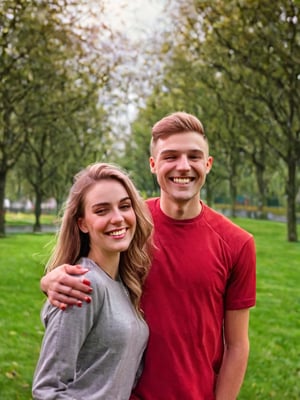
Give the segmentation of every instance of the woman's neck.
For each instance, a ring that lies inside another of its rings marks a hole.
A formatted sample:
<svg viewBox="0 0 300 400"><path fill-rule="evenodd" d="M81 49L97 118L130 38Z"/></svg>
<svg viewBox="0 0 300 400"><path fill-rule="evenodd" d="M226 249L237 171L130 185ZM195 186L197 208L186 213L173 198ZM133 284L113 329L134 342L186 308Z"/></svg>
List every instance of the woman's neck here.
<svg viewBox="0 0 300 400"><path fill-rule="evenodd" d="M88 255L88 259L89 258L96 263L99 267L100 268L113 279L116 280L118 276L119 271L120 253L116 253L104 255L98 252L91 249Z"/></svg>

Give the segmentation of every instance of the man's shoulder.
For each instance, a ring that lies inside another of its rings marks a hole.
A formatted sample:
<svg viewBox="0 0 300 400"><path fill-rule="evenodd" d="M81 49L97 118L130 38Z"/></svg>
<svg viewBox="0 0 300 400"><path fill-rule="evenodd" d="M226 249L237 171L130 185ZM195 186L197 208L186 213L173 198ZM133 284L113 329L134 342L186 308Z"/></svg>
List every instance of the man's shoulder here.
<svg viewBox="0 0 300 400"><path fill-rule="evenodd" d="M154 198L149 198L145 201L151 213L153 214L154 210L158 208L159 208L159 197L152 197Z"/></svg>
<svg viewBox="0 0 300 400"><path fill-rule="evenodd" d="M227 217L219 212L204 204L204 217L206 221L211 227L215 231L220 234L223 238L230 237L228 238L238 237L246 239L250 238L252 235L247 231Z"/></svg>
<svg viewBox="0 0 300 400"><path fill-rule="evenodd" d="M152 204L158 201L159 201L160 198L158 197L150 197L152 198L148 198L144 201L148 204Z"/></svg>

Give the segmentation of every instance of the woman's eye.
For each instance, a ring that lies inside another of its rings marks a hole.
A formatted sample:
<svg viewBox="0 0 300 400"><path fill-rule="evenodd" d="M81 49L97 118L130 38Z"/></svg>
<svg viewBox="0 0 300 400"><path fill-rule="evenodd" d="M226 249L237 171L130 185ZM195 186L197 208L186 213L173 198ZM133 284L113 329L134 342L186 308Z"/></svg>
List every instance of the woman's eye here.
<svg viewBox="0 0 300 400"><path fill-rule="evenodd" d="M96 214L101 215L106 214L104 213L108 210L104 209L100 209L96 211Z"/></svg>
<svg viewBox="0 0 300 400"><path fill-rule="evenodd" d="M122 204L120 208L124 210L130 209L131 208L131 204L124 204L123 206Z"/></svg>

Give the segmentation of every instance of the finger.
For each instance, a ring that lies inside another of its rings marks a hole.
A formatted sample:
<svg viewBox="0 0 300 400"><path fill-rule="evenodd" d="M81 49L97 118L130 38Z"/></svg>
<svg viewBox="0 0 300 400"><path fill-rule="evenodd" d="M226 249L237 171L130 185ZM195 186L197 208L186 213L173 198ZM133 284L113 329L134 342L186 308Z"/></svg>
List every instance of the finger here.
<svg viewBox="0 0 300 400"><path fill-rule="evenodd" d="M55 300L52 302L51 303L54 307L58 308L63 311L68 307L68 305L64 303L62 303L56 300ZM49 301L51 300L49 299L48 299Z"/></svg>
<svg viewBox="0 0 300 400"><path fill-rule="evenodd" d="M82 283L86 285L91 286L91 282L86 278L83 278L82 281Z"/></svg>
<svg viewBox="0 0 300 400"><path fill-rule="evenodd" d="M80 279L76 276L76 277L68 275L64 275L62 279L57 283L58 287L54 287L57 286L54 284L52 289L57 291L58 292L76 297L80 300L83 300L83 296L92 292L92 289L90 285L92 283L87 279L86 278Z"/></svg>
<svg viewBox="0 0 300 400"><path fill-rule="evenodd" d="M65 264L64 267L65 271L69 274L74 275L80 275L84 274L90 270L86 268L85 268L80 265L75 265Z"/></svg>
<svg viewBox="0 0 300 400"><path fill-rule="evenodd" d="M70 294L69 296L61 293L57 293L56 291L49 291L48 298L51 304L58 308L62 309L62 307L72 306L74 305L78 307L82 307L83 302L90 303L91 299L89 296L85 296L81 301L77 298L72 296L72 292L70 290Z"/></svg>
<svg viewBox="0 0 300 400"><path fill-rule="evenodd" d="M81 291L75 289L68 286L66 294L61 301L72 301L72 304L76 304L77 306L81 307L83 301L84 302L90 303L92 298Z"/></svg>
<svg viewBox="0 0 300 400"><path fill-rule="evenodd" d="M91 296L88 295L83 293L80 291L73 289L72 288L67 297L71 298L72 299L76 300L76 305L80 307L81 307L82 303L83 302L90 303L92 299L91 300Z"/></svg>
<svg viewBox="0 0 300 400"><path fill-rule="evenodd" d="M71 286L68 286L60 284L55 284L52 291L52 289L48 291L48 296L51 302L57 300L66 303L70 305L79 305L78 302L84 302L91 303L91 297L87 294L91 294L92 288L81 283L79 287L84 289L85 291L75 289Z"/></svg>

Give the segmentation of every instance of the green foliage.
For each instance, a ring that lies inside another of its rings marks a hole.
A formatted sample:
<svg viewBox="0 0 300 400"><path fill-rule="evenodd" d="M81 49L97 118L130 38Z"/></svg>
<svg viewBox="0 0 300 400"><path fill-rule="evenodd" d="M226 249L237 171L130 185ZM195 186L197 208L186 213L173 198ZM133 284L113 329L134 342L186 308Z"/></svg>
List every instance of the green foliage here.
<svg viewBox="0 0 300 400"><path fill-rule="evenodd" d="M236 219L233 221L246 229L254 235L257 249L257 306L251 311L250 324L250 334L251 348L247 374L239 399L244 400L256 400L277 399L298 400L300 396L299 380L300 366L300 321L298 315L300 303L299 281L300 275L299 265L300 243L286 243L284 224L246 219ZM1 309L0 331L2 343L0 349L0 382L1 400L30 400L32 377L38 356L43 330L39 314L45 297L39 289L39 281L43 273L43 266L49 254L53 240L53 235L20 235L8 236L0 241L1 277L0 287L1 293L0 305Z"/></svg>
<svg viewBox="0 0 300 400"><path fill-rule="evenodd" d="M98 160L116 161L130 171L140 190L148 196L159 192L155 178L149 173L148 158L151 126L163 116L177 110L183 110L197 115L203 121L215 162L203 193L206 199L225 196L234 204L237 193L247 196L254 204L265 205L270 197L277 196L281 205L288 208L288 238L297 241L296 222L297 196L300 184L299 165L300 143L299 134L299 61L300 57L299 0L223 0L219 1L193 0L172 0L167 2L166 10L170 13L172 24L165 23L165 33L155 36L142 46L134 46L119 32L110 32L103 10L108 3L104 0L91 2L87 0L9 0L0 2L0 215L0 237L4 228L2 208L8 173L10 198L30 197L38 205L44 197L54 197L61 204L76 172L89 163ZM144 105L132 127L130 136L126 118L129 108L133 105ZM152 96L145 98L152 87Z"/></svg>
<svg viewBox="0 0 300 400"><path fill-rule="evenodd" d="M2 208L8 171L14 168L19 180L27 181L35 201L37 220L40 215L40 203L45 196L55 197L60 201L65 194L66 181L70 182L75 172L88 163L93 162L106 145L107 137L104 133L106 116L99 102L99 92L107 84L110 68L114 63L107 56L100 58L94 46L102 47L95 37L102 24L93 31L91 26L89 31L81 23L79 15L83 18L81 6L85 3L87 14L89 10L88 3L75 0L25 1L10 1L1 2L0 13L3 24L0 34L0 76L1 80L0 101L0 234L4 232ZM94 6L100 11L102 2Z"/></svg>
<svg viewBox="0 0 300 400"><path fill-rule="evenodd" d="M132 126L132 133L129 139L126 143L125 156L119 159L118 163L129 172L133 180L140 191L145 193L146 197L150 197L158 193L158 187L155 176L151 174L149 166L150 149L151 127L148 121L148 116L144 116L142 112L138 120Z"/></svg>
<svg viewBox="0 0 300 400"><path fill-rule="evenodd" d="M288 213L288 240L297 241L296 210L296 197L299 190L300 121L299 117L300 91L299 66L300 54L300 8L294 0L281 0L274 3L267 0L189 1L185 2L179 1L171 2L178 7L173 16L177 23L172 24L173 29L165 41L165 47L169 48L168 62L164 70L164 78L147 101L147 108L141 111L142 119L147 116L148 123L161 117L161 112L167 109L167 113L179 110L183 110L197 115L203 123L210 142L211 153L215 159L214 167L206 185L207 197L218 196L226 183L225 193L230 200L233 210L237 194L243 192L250 177L247 196L261 206L266 205L268 197L273 195L275 171L280 171L279 184L283 188L278 190L278 195L285 196Z"/></svg>

